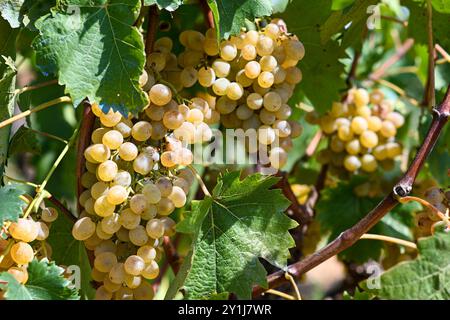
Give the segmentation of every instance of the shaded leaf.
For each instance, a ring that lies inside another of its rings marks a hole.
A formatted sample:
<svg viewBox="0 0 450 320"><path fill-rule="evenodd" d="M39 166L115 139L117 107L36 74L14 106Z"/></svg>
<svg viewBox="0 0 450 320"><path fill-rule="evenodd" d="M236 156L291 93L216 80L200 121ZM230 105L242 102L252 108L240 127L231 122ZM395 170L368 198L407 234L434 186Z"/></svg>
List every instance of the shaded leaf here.
<svg viewBox="0 0 450 320"><path fill-rule="evenodd" d="M21 126L14 135L11 140L8 152L9 156L22 153L28 152L34 154L41 154L41 148L35 132L29 128L25 126Z"/></svg>
<svg viewBox="0 0 450 320"><path fill-rule="evenodd" d="M296 34L303 43L305 47L305 55L304 59L300 61L299 66L303 74L303 81L296 87L296 91L303 93L311 102L314 107L319 113L323 113L331 108L332 102L340 100L340 91L346 87L345 81L342 76L344 73L344 66L339 60L346 57L345 51L336 40L329 40L326 45L322 45L320 33L323 26L332 12L331 10L332 0L326 0L310 1L308 0L295 0L280 17L287 23L288 31ZM300 101L292 101L297 104Z"/></svg>
<svg viewBox="0 0 450 320"><path fill-rule="evenodd" d="M3 59L1 56L0 59L0 121L6 120L12 116L14 111L15 95L14 93L16 81L16 71L13 60L10 58ZM11 126L7 126L0 129L0 175L3 175L5 165L6 165L8 150Z"/></svg>
<svg viewBox="0 0 450 320"><path fill-rule="evenodd" d="M73 223L68 218L61 214L60 214L57 220L53 222L51 231L47 241L52 246L52 259L58 264L67 266L74 265L80 268L81 283L80 294L83 299L92 299L95 295L95 291L92 287L91 282L91 269L85 247L83 242L74 239L71 232Z"/></svg>
<svg viewBox="0 0 450 320"><path fill-rule="evenodd" d="M144 0L144 5L146 6L157 5L159 9L164 9L168 11L175 11L179 6L183 4L183 0Z"/></svg>

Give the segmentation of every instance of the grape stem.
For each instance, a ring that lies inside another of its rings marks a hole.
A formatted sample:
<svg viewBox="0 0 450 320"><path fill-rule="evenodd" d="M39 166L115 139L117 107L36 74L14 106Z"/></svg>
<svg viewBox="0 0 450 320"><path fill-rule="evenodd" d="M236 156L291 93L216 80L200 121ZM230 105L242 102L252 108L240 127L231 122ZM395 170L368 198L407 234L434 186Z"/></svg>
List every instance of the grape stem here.
<svg viewBox="0 0 450 320"><path fill-rule="evenodd" d="M268 288L275 288L286 281L284 275L287 270L292 276L298 277L351 246L355 243L387 214L391 210L401 202L401 198L407 197L412 190L412 186L419 172L437 141L442 130L447 122L450 115L450 86L449 86L442 104L437 108L433 109L433 120L420 148L405 174L386 197L371 211L362 219L352 227L344 231L334 240L324 247L313 254L287 267L287 269L273 273L267 277ZM255 286L253 290L253 297L257 297L267 289L260 286Z"/></svg>
<svg viewBox="0 0 450 320"><path fill-rule="evenodd" d="M287 300L295 300L297 299L293 296L277 290L271 289L268 290L263 293L266 294L272 294L278 296Z"/></svg>
<svg viewBox="0 0 450 320"><path fill-rule="evenodd" d="M188 167L195 176L196 177L203 192L206 196L211 197L213 197L212 196L205 184L202 178L197 171L192 165L189 165Z"/></svg>
<svg viewBox="0 0 450 320"><path fill-rule="evenodd" d="M378 240L388 242L394 243L400 245L417 250L417 246L415 243L393 237L375 234L370 234L366 233L361 236L360 239L374 240Z"/></svg>
<svg viewBox="0 0 450 320"><path fill-rule="evenodd" d="M302 300L302 298L299 290L294 278L288 273L285 273L285 277L291 284L294 289L294 290L296 294L297 300Z"/></svg>
<svg viewBox="0 0 450 320"><path fill-rule="evenodd" d="M59 141L67 145L68 141L55 135L50 134L48 133L33 129L33 128L28 127L28 129L35 133L44 137L45 137Z"/></svg>
<svg viewBox="0 0 450 320"><path fill-rule="evenodd" d="M405 203L409 202L414 201L418 202L426 207L435 213L447 226L450 230L450 222L449 217L447 217L444 213L440 212L437 208L427 201L423 199L417 197L411 196L407 196L400 199L399 200L400 203Z"/></svg>
<svg viewBox="0 0 450 320"><path fill-rule="evenodd" d="M23 218L26 218L31 213L35 206L39 205L45 196L45 188L55 171L67 153L74 144L78 135L79 129L80 129L81 121L80 121L77 127L74 131L71 137L57 158L47 174L43 181L36 189L36 194L30 204L27 208L24 214Z"/></svg>
<svg viewBox="0 0 450 320"><path fill-rule="evenodd" d="M69 218L71 222L75 223L77 219L67 207L56 198L53 195L49 197L48 200L49 201L59 209L65 216Z"/></svg>
<svg viewBox="0 0 450 320"><path fill-rule="evenodd" d="M19 95L25 92L26 92L34 90L51 85L59 83L57 79L52 79L54 80L51 80L33 85L22 87L24 88L17 89L14 91L14 95Z"/></svg>
<svg viewBox="0 0 450 320"><path fill-rule="evenodd" d="M16 121L26 117L32 114L33 113L43 110L51 106L66 102L72 102L71 98L67 96L63 96L44 103L39 105L35 107L20 113L0 123L0 128L2 128Z"/></svg>
<svg viewBox="0 0 450 320"><path fill-rule="evenodd" d="M10 181L26 185L30 186L37 189L38 185L31 182L15 178L5 175L3 175L3 177Z"/></svg>

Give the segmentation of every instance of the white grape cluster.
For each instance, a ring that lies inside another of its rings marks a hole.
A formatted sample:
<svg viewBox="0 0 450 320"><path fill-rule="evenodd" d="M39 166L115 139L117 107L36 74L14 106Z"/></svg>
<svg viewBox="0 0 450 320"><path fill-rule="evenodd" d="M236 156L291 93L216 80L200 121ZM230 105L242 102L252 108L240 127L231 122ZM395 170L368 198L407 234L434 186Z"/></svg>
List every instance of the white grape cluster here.
<svg viewBox="0 0 450 320"><path fill-rule="evenodd" d="M402 114L394 110L394 104L389 100L385 100L383 92L376 90L370 93L362 88L354 88L349 91L344 102L337 102L333 103L331 111L322 117L318 117L315 113L308 114L306 118L308 122L320 125L322 132L329 137L329 146L318 154L318 161L324 164L329 164L331 169L338 173L342 168L351 173L362 171L368 173L375 172L380 164L385 171L393 168L394 161L402 152L402 147L395 139L398 129L404 125L405 120Z"/></svg>
<svg viewBox="0 0 450 320"><path fill-rule="evenodd" d="M6 230L6 237L0 237L0 257L2 257L0 263L0 272L5 271L9 272L19 283L24 284L28 281L28 273L27 268L29 263L35 258L40 259L45 258L50 259L52 254L52 247L45 241L48 237L51 224L58 218L58 211L52 207L46 207L44 202L42 202L37 213L34 213L27 217L21 217L15 222L6 222L3 230ZM32 199L27 195L21 198L29 204ZM25 206L24 211L25 212L27 206Z"/></svg>
<svg viewBox="0 0 450 320"><path fill-rule="evenodd" d="M211 109L205 115L205 122L209 124L220 123L223 127L232 129L241 128L245 130L252 129L257 131L257 148L263 148L269 152L269 160L272 166L279 170L287 161L287 153L292 147L291 139L301 135L301 128L297 122L288 120L292 112L290 107L287 103L293 93L295 87L302 79L302 73L296 66L305 54L303 44L294 36L288 35L283 21L279 20L269 24L260 31L247 31L218 43L215 29L208 29L205 35L197 31L188 30L181 33L179 39L185 50L177 57L172 54L165 65L166 70L163 70L163 55L167 54L170 42L169 38L159 39L155 45L155 52L150 58L159 71L179 90L192 87L198 83L204 92L198 94L208 100ZM247 146L249 153L256 153L255 147L251 148Z"/></svg>
<svg viewBox="0 0 450 320"><path fill-rule="evenodd" d="M415 219L417 227L416 234L417 237L422 237L431 235L435 224L442 221L442 218L432 210L425 207L424 209L416 214ZM440 212L448 217L449 212L450 208L450 190L445 191L438 187L434 186L429 188L425 191L423 195L424 199L436 208Z"/></svg>
<svg viewBox="0 0 450 320"><path fill-rule="evenodd" d="M168 216L177 208L183 207L186 202L186 196L193 181L194 177L189 169L180 169L179 165L188 166L192 161L192 154L177 137L177 131L184 126L190 129L203 122L191 114L192 110L200 111L194 107L187 108L187 117L177 110L186 106L177 103L167 96L169 88L155 83L150 90L151 105L138 118L130 115L126 118L119 113L111 110L105 114L95 103L92 108L94 113L98 118L98 126L91 135L92 144L84 150L86 171L81 178L81 183L85 190L80 196L79 202L83 209L72 231L74 238L84 242L87 249L94 251L95 259L91 277L101 284L96 290L96 299L152 299L154 294L152 286L147 280L155 279L159 273L158 262L161 256L162 237L173 235L175 222ZM157 109L162 112L162 118L157 121L149 109ZM163 128L164 134L160 133L158 128ZM191 142L196 142L195 135Z"/></svg>

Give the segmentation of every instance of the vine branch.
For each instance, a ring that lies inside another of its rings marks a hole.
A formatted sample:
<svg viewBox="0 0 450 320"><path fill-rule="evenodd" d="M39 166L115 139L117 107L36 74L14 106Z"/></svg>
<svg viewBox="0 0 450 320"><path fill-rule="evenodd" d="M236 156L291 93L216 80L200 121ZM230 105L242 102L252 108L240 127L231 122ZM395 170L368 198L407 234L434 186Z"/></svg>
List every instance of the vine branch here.
<svg viewBox="0 0 450 320"><path fill-rule="evenodd" d="M369 79L373 81L376 81L383 77L387 70L401 59L412 47L414 43L414 40L410 38L405 41L399 48L394 55L393 55L388 59L378 68L371 74L369 75Z"/></svg>
<svg viewBox="0 0 450 320"><path fill-rule="evenodd" d="M436 143L440 134L450 115L450 85L443 101L439 108L434 109L433 120L425 138L416 156L407 171L389 194L371 211L362 219L352 227L341 233L338 237L323 248L315 253L287 267L287 269L276 272L268 276L267 280L269 288L274 288L285 282L285 271L297 277L312 269L318 265L346 249L355 243L399 203L399 198L405 197L411 192L413 184L419 171ZM266 290L260 286L255 286L253 290L253 297L259 296Z"/></svg>
<svg viewBox="0 0 450 320"><path fill-rule="evenodd" d="M156 5L154 5L149 8L148 17L147 31L145 44L145 48L146 56L150 55L153 51L153 48L156 37L159 19Z"/></svg>
<svg viewBox="0 0 450 320"><path fill-rule="evenodd" d="M432 18L432 7L431 0L427 0L427 35L428 57L428 61L427 78L422 105L431 108L435 105L435 77L434 73L435 65L435 48L433 39Z"/></svg>
<svg viewBox="0 0 450 320"><path fill-rule="evenodd" d="M53 195L48 198L48 199L51 203L59 209L66 217L70 219L71 222L75 223L77 220L77 219L66 206L62 203L56 198Z"/></svg>

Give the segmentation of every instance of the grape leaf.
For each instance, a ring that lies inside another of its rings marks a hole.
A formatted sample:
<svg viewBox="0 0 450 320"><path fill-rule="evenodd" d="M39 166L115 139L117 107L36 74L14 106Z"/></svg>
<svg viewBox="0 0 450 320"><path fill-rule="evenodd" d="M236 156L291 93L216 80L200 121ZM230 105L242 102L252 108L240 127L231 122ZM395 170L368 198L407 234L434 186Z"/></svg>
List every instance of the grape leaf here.
<svg viewBox="0 0 450 320"><path fill-rule="evenodd" d="M283 213L289 203L278 189L268 189L276 183L277 178L257 174L246 177L243 181L239 179L240 172L231 172L221 177L211 197L206 197L203 201L192 201L192 210L183 221L178 224L177 229L180 232L193 234L194 240L191 254L180 272L185 279L176 280L179 286L183 283L186 298L191 299L205 298L215 294L221 294L227 292L234 293L240 298L250 298L253 284L266 285L266 270L257 258L263 258L272 264L280 268L285 268L289 253L288 249L294 246L294 242L287 230L294 228L298 225Z"/></svg>
<svg viewBox="0 0 450 320"><path fill-rule="evenodd" d="M216 28L219 32L220 38L227 38L231 35L234 35L239 33L247 20L253 21L255 18L272 15L272 5L271 0L208 0L208 3L212 11L214 17Z"/></svg>
<svg viewBox="0 0 450 320"><path fill-rule="evenodd" d="M11 141L8 152L9 156L26 152L33 154L41 154L41 148L35 132L25 126L21 126L16 132L12 138Z"/></svg>
<svg viewBox="0 0 450 320"><path fill-rule="evenodd" d="M140 0L71 0L54 8L52 13L41 18L35 23L40 32L33 43L37 56L36 60L39 67L44 73L58 73L59 83L66 86L66 92L70 94L76 106L84 99L87 98L100 104L105 112L111 108L125 113L129 111L135 113L143 109L148 103L148 96L139 88L139 78L143 70L145 62L144 46L142 36L136 28L132 26L140 10Z"/></svg>
<svg viewBox="0 0 450 320"><path fill-rule="evenodd" d="M408 29L409 36L415 38L416 43L427 44L427 22L427 11L425 3L421 3L411 0L405 0L401 3L409 8L410 14ZM434 5L432 14L433 32L434 42L440 44L446 51L450 50L450 39L448 36L448 27L450 23L450 12L441 11L443 12L435 11L436 7Z"/></svg>
<svg viewBox="0 0 450 320"><path fill-rule="evenodd" d="M345 70L344 66L339 60L346 57L344 48L340 47L337 41L333 40L329 40L326 45L322 45L320 34L321 27L324 25L331 13L332 0L320 0L316 1L302 0L295 0L280 17L287 23L288 31L296 34L303 43L305 47L305 58L298 64L303 73L303 80L296 88L308 98L319 113L324 113L331 107L332 101L339 101L339 91L344 89L346 85L342 75ZM291 101L297 103L300 101Z"/></svg>
<svg viewBox="0 0 450 320"><path fill-rule="evenodd" d="M40 17L45 14L49 12L50 8L54 5L54 1L42 0L0 0L0 11L3 18L8 21L12 28L18 28L23 25L27 26L29 29L34 30L34 22Z"/></svg>
<svg viewBox="0 0 450 320"><path fill-rule="evenodd" d="M183 4L183 0L144 0L144 5L146 6L157 5L159 9L164 9L168 11L175 11L179 6Z"/></svg>
<svg viewBox="0 0 450 320"><path fill-rule="evenodd" d="M25 203L18 197L24 193L24 190L18 189L11 185L0 187L0 226L6 221L17 221L22 212L22 207Z"/></svg>
<svg viewBox="0 0 450 320"><path fill-rule="evenodd" d="M85 299L93 299L95 292L91 285L91 269L86 251L83 242L74 239L71 232L73 223L68 218L63 215L59 215L58 219L52 223L52 229L48 238L47 241L52 247L52 258L58 265L73 266L78 266L80 269L81 282L80 293L81 297Z"/></svg>
<svg viewBox="0 0 450 320"><path fill-rule="evenodd" d="M24 0L0 0L0 11L3 18L8 21L11 27L13 28L17 28L21 25L20 18L20 9L24 2Z"/></svg>
<svg viewBox="0 0 450 320"><path fill-rule="evenodd" d="M351 227L360 220L376 206L380 199L376 198L363 197L359 197L354 193L353 189L361 183L361 177L355 177L349 182L340 182L336 187L324 189L322 192L321 197L316 207L317 214L317 218L320 223L323 230L331 232L329 240L333 240L340 235L340 233ZM406 240L412 240L412 235L409 228L412 224L412 212L421 209L416 204L400 205L387 215L369 231L373 233L400 238ZM351 247L345 250L340 254L340 258L344 260L360 263L364 263L370 259L375 259L379 258L383 245L381 241L365 240L360 240Z"/></svg>
<svg viewBox="0 0 450 320"><path fill-rule="evenodd" d="M419 255L415 260L401 263L380 275L379 280L380 286L377 288L367 288L367 283L363 283L363 287L371 293L383 299L420 300L429 300L433 299L442 300L446 300L450 299L450 233L440 230L430 237L419 239L418 244ZM375 278L371 282L377 282Z"/></svg>
<svg viewBox="0 0 450 320"><path fill-rule="evenodd" d="M322 43L326 43L336 32L341 30L349 23L356 24L363 20L367 19L369 14L367 11L368 7L378 2L380 0L357 0L351 7L350 9L335 11L330 15L321 28L321 39Z"/></svg>
<svg viewBox="0 0 450 320"><path fill-rule="evenodd" d="M448 0L431 0L432 5L434 10L438 11L436 12L446 13L450 13L450 1ZM427 0L411 0L415 2L419 2L422 4L426 4L427 2Z"/></svg>
<svg viewBox="0 0 450 320"><path fill-rule="evenodd" d="M287 7L290 2L290 0L271 0L272 4L272 6L273 14L278 13L284 12L285 11Z"/></svg>
<svg viewBox="0 0 450 320"><path fill-rule="evenodd" d="M342 232L355 224L369 212L377 203L376 199L365 197L359 197L355 195L353 189L359 183L355 180L350 182L341 182L334 188L328 188L323 190L319 201L316 206L317 218L323 230L330 231L329 241L334 240ZM366 240L360 240L351 247L345 250L340 254L340 258L344 260L353 261L360 263L364 262L371 258L376 258L380 255L382 247L382 243L378 241ZM374 232L373 228L370 232Z"/></svg>
<svg viewBox="0 0 450 320"><path fill-rule="evenodd" d="M27 269L29 277L25 285L23 285L16 281L14 277L7 272L0 273L0 280L7 283L5 284L0 281L0 288L5 291L4 297L8 300L75 300L79 299L76 289L70 287L70 282L63 277L64 269L45 259L38 261L35 259L29 264Z"/></svg>
<svg viewBox="0 0 450 320"><path fill-rule="evenodd" d="M13 115L15 99L14 93L16 81L16 69L11 58L4 59L0 56L0 121L6 120ZM11 126L7 126L0 129L0 175L3 175L4 169L7 159L7 153L8 149Z"/></svg>

